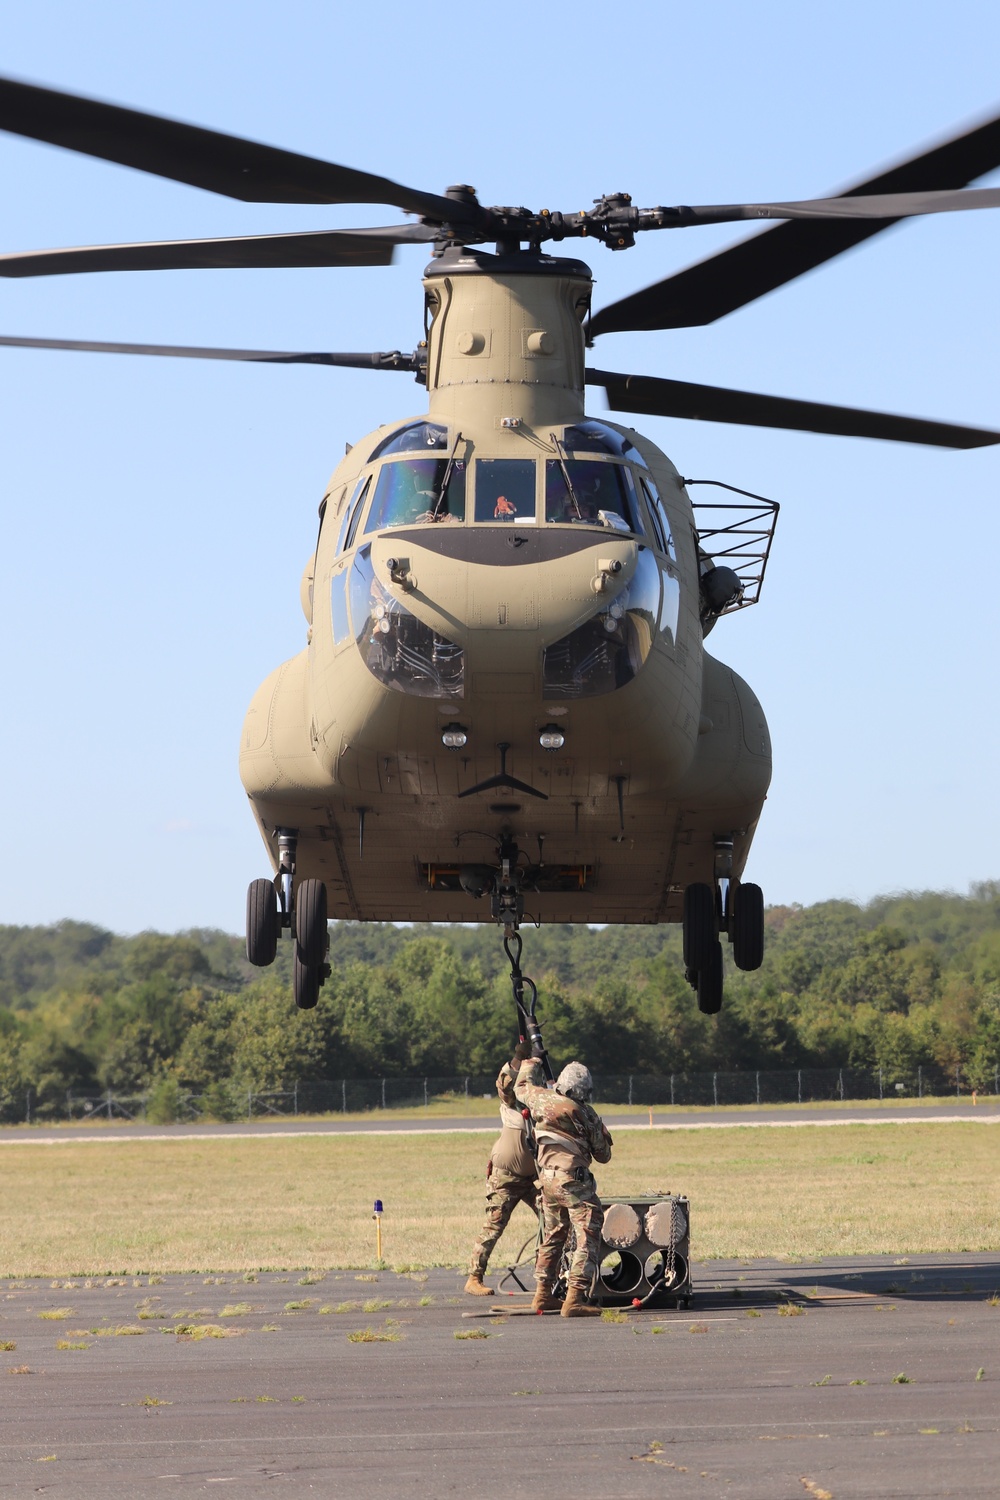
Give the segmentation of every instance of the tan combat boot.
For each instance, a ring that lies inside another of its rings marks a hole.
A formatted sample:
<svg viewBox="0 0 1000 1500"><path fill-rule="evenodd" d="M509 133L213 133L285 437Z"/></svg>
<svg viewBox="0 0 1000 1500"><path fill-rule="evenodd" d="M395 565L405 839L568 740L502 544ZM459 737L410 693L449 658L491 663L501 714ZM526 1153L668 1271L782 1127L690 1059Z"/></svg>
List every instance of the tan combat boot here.
<svg viewBox="0 0 1000 1500"><path fill-rule="evenodd" d="M469 1275L463 1291L468 1295L481 1296L493 1296L495 1291L484 1284L483 1272L474 1272Z"/></svg>
<svg viewBox="0 0 1000 1500"><path fill-rule="evenodd" d="M542 1313L548 1311L558 1311L562 1305L559 1299L552 1295L551 1287L547 1283L537 1282L531 1308L534 1313Z"/></svg>
<svg viewBox="0 0 1000 1500"><path fill-rule="evenodd" d="M580 1290L571 1286L561 1309L561 1316L566 1317L598 1317L602 1314L600 1308L588 1302L584 1293Z"/></svg>

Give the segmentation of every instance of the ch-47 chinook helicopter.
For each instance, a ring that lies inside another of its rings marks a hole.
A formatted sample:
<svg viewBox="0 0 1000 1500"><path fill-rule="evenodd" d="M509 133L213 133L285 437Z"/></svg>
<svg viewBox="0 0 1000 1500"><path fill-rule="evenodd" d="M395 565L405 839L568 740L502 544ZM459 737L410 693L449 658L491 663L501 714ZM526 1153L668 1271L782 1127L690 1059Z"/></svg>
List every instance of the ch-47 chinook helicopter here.
<svg viewBox="0 0 1000 1500"><path fill-rule="evenodd" d="M434 195L359 171L138 112L12 81L0 81L0 128L249 202L391 204L415 217L402 226L40 251L0 256L0 274L13 277L114 270L389 265L399 244L433 247L423 279L425 337L413 353L274 352L3 337L7 345L410 371L427 391L427 412L386 424L347 450L322 498L318 541L301 583L309 643L262 684L245 719L239 768L276 874L249 887L246 949L253 964L272 963L282 928L294 938L294 994L300 1008L314 1007L326 972L327 919L468 922L485 896L504 933L521 1023L536 1037L534 985L520 973L520 922L683 923L685 966L703 1012L720 1010L725 935L740 969L758 968L764 948L761 888L740 882L772 770L767 724L752 689L702 645L718 617L757 601L777 506L740 491L746 508L695 507L673 462L633 429L585 414L585 386L602 387L613 410L964 448L1000 442L997 432L587 367L584 350L605 333L707 325L910 215L1000 206L1000 189L958 191L1000 163L1000 117L831 198L803 202L639 209L622 192L576 214L482 205L467 185ZM589 267L545 252L546 243L583 237L625 251L638 233L719 222L791 220L593 313Z"/></svg>

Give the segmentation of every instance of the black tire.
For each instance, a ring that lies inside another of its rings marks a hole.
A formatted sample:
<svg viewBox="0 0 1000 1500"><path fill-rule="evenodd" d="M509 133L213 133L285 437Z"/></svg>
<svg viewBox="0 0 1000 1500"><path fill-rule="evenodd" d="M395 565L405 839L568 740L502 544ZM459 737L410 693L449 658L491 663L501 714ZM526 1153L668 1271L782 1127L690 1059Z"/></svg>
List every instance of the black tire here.
<svg viewBox="0 0 1000 1500"><path fill-rule="evenodd" d="M717 939L717 918L714 892L708 884L694 883L686 888L684 896L683 937L683 956L685 967L692 970L700 970L708 960L712 946Z"/></svg>
<svg viewBox="0 0 1000 1500"><path fill-rule="evenodd" d="M314 1009L318 1001L321 979L319 967L303 963L297 945L293 960L293 989L296 1006L302 1010Z"/></svg>
<svg viewBox="0 0 1000 1500"><path fill-rule="evenodd" d="M708 958L704 965L699 968L697 992L699 1010L706 1014L717 1014L721 1009L723 994L723 964L721 943L717 938L710 950Z"/></svg>
<svg viewBox="0 0 1000 1500"><path fill-rule="evenodd" d="M324 881L309 879L298 883L295 894L295 930L297 950L303 964L317 969L324 963L328 946L327 905L327 893Z"/></svg>
<svg viewBox="0 0 1000 1500"><path fill-rule="evenodd" d="M277 894L272 881L258 878L250 883L247 895L246 922L246 950L248 961L256 967L266 967L273 963L276 955L279 929Z"/></svg>
<svg viewBox="0 0 1000 1500"><path fill-rule="evenodd" d="M752 971L760 968L763 960L764 946L764 903L762 890L757 884L741 884L736 888L733 906L732 939L733 958L738 969L745 971Z"/></svg>

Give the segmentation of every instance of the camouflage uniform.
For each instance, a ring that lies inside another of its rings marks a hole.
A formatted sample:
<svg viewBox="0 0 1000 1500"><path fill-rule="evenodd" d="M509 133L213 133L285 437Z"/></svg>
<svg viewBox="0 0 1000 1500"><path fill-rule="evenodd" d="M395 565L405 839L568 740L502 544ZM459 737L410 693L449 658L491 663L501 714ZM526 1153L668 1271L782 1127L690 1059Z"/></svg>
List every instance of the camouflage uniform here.
<svg viewBox="0 0 1000 1500"><path fill-rule="evenodd" d="M534 1125L544 1214L543 1238L536 1261L536 1283L550 1289L557 1276L563 1251L572 1226L575 1241L568 1272L568 1286L585 1297L590 1295L598 1270L600 1241L604 1215L590 1168L591 1158L605 1164L611 1159L612 1137L591 1106L547 1089L541 1064L533 1058L522 1063L515 1086L516 1097L529 1108Z"/></svg>
<svg viewBox="0 0 1000 1500"><path fill-rule="evenodd" d="M504 1231L518 1203L523 1202L535 1213L538 1206L535 1162L527 1145L525 1126L513 1089L517 1066L505 1063L496 1081L496 1087L501 1103L502 1131L493 1148L487 1167L486 1220L473 1247L469 1270L469 1276L483 1276L491 1254Z"/></svg>

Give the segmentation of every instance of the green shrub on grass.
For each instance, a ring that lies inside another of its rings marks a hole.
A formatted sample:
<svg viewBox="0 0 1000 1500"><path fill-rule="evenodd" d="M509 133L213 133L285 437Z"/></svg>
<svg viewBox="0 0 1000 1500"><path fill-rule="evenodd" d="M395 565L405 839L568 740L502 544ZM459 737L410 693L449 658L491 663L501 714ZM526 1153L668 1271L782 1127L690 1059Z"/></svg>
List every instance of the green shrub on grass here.
<svg viewBox="0 0 1000 1500"><path fill-rule="evenodd" d="M245 1100L238 1101L232 1085L225 1081L216 1081L206 1086L201 1095L201 1110L204 1118L221 1122L230 1122L239 1118L244 1111Z"/></svg>
<svg viewBox="0 0 1000 1500"><path fill-rule="evenodd" d="M162 1125L175 1123L183 1117L183 1104L181 1086L175 1078L161 1077L153 1086L147 1098L146 1111L146 1118L150 1123Z"/></svg>

